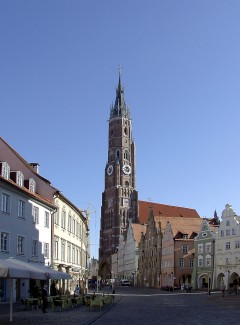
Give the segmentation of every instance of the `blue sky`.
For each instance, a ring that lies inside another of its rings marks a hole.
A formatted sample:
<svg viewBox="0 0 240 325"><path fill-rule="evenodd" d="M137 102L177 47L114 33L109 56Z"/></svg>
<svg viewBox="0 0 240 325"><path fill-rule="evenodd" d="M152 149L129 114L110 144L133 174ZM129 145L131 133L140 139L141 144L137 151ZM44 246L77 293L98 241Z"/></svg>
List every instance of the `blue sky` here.
<svg viewBox="0 0 240 325"><path fill-rule="evenodd" d="M140 199L171 205L195 208L201 216L212 217L216 208L219 217L227 202L240 214L239 165L240 156L239 145L240 95L240 2L231 0L168 0L130 0L90 0L86 1L72 0L13 1L1 0L0 5L0 82L1 136L28 161L40 163L40 174L45 177L77 206L82 209L97 210L91 216L91 255L98 256L101 197L104 187L104 171L107 158L108 122L110 106L114 100L118 77L118 65L122 64L122 80L125 87L126 102L130 107L137 152L137 187Z"/></svg>

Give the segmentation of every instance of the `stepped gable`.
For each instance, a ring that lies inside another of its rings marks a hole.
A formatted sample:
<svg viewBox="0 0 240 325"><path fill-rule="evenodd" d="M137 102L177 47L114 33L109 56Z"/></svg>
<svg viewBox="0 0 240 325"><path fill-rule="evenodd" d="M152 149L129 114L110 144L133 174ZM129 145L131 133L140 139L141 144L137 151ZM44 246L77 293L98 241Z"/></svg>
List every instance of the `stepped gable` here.
<svg viewBox="0 0 240 325"><path fill-rule="evenodd" d="M187 218L198 219L202 220L196 210L191 208L180 207L162 204L152 202L144 201L140 201L139 199L139 222L142 224L148 224L149 210L152 207L154 216L157 217L157 216L170 218L177 217Z"/></svg>

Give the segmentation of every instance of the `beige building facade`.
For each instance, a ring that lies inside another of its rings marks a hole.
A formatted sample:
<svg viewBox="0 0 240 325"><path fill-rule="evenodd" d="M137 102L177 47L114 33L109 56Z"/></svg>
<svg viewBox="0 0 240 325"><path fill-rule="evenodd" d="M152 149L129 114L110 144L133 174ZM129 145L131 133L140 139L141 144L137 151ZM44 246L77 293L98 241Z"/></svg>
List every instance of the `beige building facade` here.
<svg viewBox="0 0 240 325"><path fill-rule="evenodd" d="M63 281L59 286L63 291L67 290L72 293L77 284L78 284L84 292L87 286L88 276L87 272L88 266L88 248L87 246L89 231L87 220L79 209L74 205L64 196L60 192L56 192L54 196L54 203L58 209L54 215L53 221L52 248L53 246L52 265L55 269L69 273L72 277L72 280Z"/></svg>

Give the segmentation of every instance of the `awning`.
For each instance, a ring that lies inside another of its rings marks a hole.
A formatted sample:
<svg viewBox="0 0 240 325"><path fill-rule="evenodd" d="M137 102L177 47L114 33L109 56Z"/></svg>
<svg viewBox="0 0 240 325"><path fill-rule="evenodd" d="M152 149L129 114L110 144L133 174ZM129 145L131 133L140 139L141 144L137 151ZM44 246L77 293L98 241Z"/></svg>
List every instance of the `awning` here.
<svg viewBox="0 0 240 325"><path fill-rule="evenodd" d="M37 269L46 273L48 279L60 279L67 280L71 279L71 275L65 272L63 272L52 269L51 268L40 264L30 263L29 264Z"/></svg>

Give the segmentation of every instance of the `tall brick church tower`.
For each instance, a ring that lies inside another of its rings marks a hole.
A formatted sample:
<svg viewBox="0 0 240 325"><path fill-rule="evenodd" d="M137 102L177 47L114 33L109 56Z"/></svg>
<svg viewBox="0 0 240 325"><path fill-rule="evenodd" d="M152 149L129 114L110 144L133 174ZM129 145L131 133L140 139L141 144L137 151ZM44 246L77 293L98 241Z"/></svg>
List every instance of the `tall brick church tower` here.
<svg viewBox="0 0 240 325"><path fill-rule="evenodd" d="M110 111L108 139L108 158L105 169L105 189L102 195L101 220L100 231L99 266L99 275L104 279L111 277L111 254L117 251L120 236L126 234L129 218L134 222L138 222L138 193L136 189L136 151L134 142L132 136L132 123L129 109L126 105L124 95L124 89L121 82L121 74L119 71L119 79L118 86L116 90L116 97L114 105L111 106Z"/></svg>

